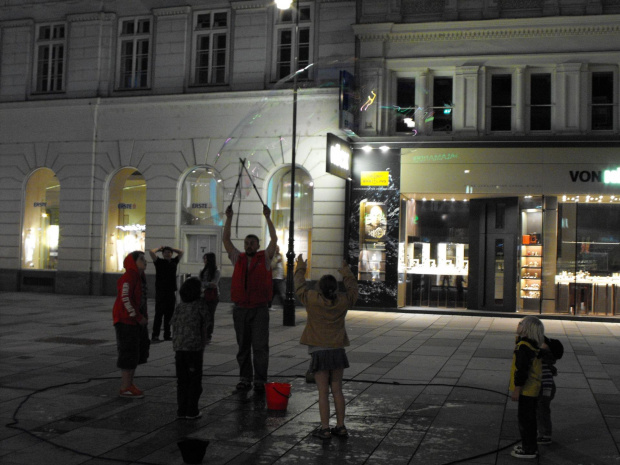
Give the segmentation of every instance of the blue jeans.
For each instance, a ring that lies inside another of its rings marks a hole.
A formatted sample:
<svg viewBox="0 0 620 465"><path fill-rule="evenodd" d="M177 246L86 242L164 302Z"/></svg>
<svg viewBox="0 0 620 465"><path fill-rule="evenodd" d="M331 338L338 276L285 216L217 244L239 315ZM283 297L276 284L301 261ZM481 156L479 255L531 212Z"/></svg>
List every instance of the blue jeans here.
<svg viewBox="0 0 620 465"><path fill-rule="evenodd" d="M267 380L269 356L269 316L268 307L248 308L239 307L235 305L233 309L233 319L238 347L237 359L240 370L240 380L250 382L254 381L255 384L264 384Z"/></svg>

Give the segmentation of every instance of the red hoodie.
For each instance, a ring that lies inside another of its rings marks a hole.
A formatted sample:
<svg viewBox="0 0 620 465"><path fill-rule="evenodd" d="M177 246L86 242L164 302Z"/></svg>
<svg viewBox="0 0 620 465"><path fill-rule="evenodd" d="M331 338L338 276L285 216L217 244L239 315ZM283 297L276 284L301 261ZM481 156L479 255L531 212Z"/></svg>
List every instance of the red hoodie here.
<svg viewBox="0 0 620 465"><path fill-rule="evenodd" d="M113 309L113 318L114 324L119 323L134 325L138 324L143 318L147 317L146 312L146 304L144 310L144 314L140 312L142 295L142 277L143 273L138 268L132 255L130 254L124 260L124 267L126 271L117 282L117 297Z"/></svg>

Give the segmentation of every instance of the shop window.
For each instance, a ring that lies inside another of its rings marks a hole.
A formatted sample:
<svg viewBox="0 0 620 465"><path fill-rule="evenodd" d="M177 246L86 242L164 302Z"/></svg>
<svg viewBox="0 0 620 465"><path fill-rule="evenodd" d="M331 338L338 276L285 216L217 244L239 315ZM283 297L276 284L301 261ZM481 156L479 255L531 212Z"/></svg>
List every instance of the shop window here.
<svg viewBox="0 0 620 465"><path fill-rule="evenodd" d="M614 79L613 72L592 72L591 103L591 126L592 130L613 130L614 95Z"/></svg>
<svg viewBox="0 0 620 465"><path fill-rule="evenodd" d="M304 69L311 63L312 51L312 37L313 17L312 6L309 4L300 4L298 10L291 8L283 10L276 9L275 40L274 74L277 81L282 79L300 69ZM298 74L298 79L311 79L308 69L302 73ZM294 69L294 53L296 49L297 58L297 69ZM298 16L298 31L295 35L297 14Z"/></svg>
<svg viewBox="0 0 620 465"><path fill-rule="evenodd" d="M397 110L396 125L396 132L406 132L410 133L415 131L415 114L416 110L415 95L415 79L402 78L397 80L396 99Z"/></svg>
<svg viewBox="0 0 620 465"><path fill-rule="evenodd" d="M206 167L196 167L187 175L182 185L181 225L195 225L222 226L224 221L222 214L225 208L223 202L223 189L221 183L222 179L214 169Z"/></svg>
<svg viewBox="0 0 620 465"><path fill-rule="evenodd" d="M530 78L530 131L547 131L551 130L551 74L547 73L539 73L537 74L532 74Z"/></svg>
<svg viewBox="0 0 620 465"><path fill-rule="evenodd" d="M197 13L194 17L194 29L193 80L192 85L204 85L225 84L228 80L228 55L229 25L229 13L225 11L216 11Z"/></svg>
<svg viewBox="0 0 620 465"><path fill-rule="evenodd" d="M60 239L59 216L60 183L52 170L46 168L42 168L35 171L28 180L26 188L22 239L23 245L22 268L31 269L42 269L53 270L57 269L59 243Z"/></svg>
<svg viewBox="0 0 620 465"><path fill-rule="evenodd" d="M490 131L510 131L512 127L512 76L509 74L496 74L491 76L490 115Z"/></svg>
<svg viewBox="0 0 620 465"><path fill-rule="evenodd" d="M433 81L433 113L432 118L433 131L452 131L453 91L453 77L435 77Z"/></svg>
<svg viewBox="0 0 620 465"><path fill-rule="evenodd" d="M295 224L294 237L294 250L296 255L303 254L308 260L308 268L311 269L311 256L313 188L314 184L311 177L305 170L297 168L295 172L295 186L294 219ZM268 204L272 210L272 220L276 229L281 253L285 255L288 249L291 196L291 168L280 169L269 182ZM267 234L266 238L267 244L269 239Z"/></svg>
<svg viewBox="0 0 620 465"><path fill-rule="evenodd" d="M144 89L148 88L150 84L149 80L150 64L151 21L147 18L136 18L121 20L119 30L119 39L118 37L119 51L118 53L119 61L118 67L119 71L119 76L118 85L119 89Z"/></svg>
<svg viewBox="0 0 620 465"><path fill-rule="evenodd" d="M603 198L587 196L585 203L583 198L577 200L567 199L558 205L558 239L556 287L556 306L559 313L584 314L612 315L616 312L620 303L620 227L620 217L617 213L618 207L611 202L603 204Z"/></svg>
<svg viewBox="0 0 620 465"><path fill-rule="evenodd" d="M138 250L145 251L146 217L146 182L141 173L132 168L123 168L113 176L108 186L109 194L107 220L105 252L105 271L110 272L117 272L122 271L124 258L133 251Z"/></svg>
<svg viewBox="0 0 620 465"><path fill-rule="evenodd" d="M65 51L66 47L65 30L65 24L60 24L42 25L37 27L35 78L36 76L35 88L37 92L44 93L59 92L64 90Z"/></svg>

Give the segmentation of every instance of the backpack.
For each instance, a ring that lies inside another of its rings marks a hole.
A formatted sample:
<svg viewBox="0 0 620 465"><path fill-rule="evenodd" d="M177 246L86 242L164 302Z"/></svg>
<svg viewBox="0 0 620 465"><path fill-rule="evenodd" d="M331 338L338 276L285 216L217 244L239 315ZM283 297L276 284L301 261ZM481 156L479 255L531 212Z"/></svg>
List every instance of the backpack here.
<svg viewBox="0 0 620 465"><path fill-rule="evenodd" d="M551 353L557 361L563 357L564 349L563 345L560 340L556 339L548 338L547 344Z"/></svg>

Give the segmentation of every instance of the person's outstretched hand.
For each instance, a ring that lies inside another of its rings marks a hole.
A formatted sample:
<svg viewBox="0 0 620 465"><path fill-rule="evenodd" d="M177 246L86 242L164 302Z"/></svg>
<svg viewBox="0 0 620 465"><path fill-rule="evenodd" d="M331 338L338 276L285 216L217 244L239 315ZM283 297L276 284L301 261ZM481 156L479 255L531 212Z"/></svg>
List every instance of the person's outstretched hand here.
<svg viewBox="0 0 620 465"><path fill-rule="evenodd" d="M231 205L229 205L226 210L225 213L226 217L228 218L232 218L233 214L233 210Z"/></svg>
<svg viewBox="0 0 620 465"><path fill-rule="evenodd" d="M307 260L304 260L303 258L303 254L299 254L296 262L298 266L301 265L307 266Z"/></svg>
<svg viewBox="0 0 620 465"><path fill-rule="evenodd" d="M269 218L271 213L271 209L266 205L264 205L263 208L263 215L267 218Z"/></svg>

